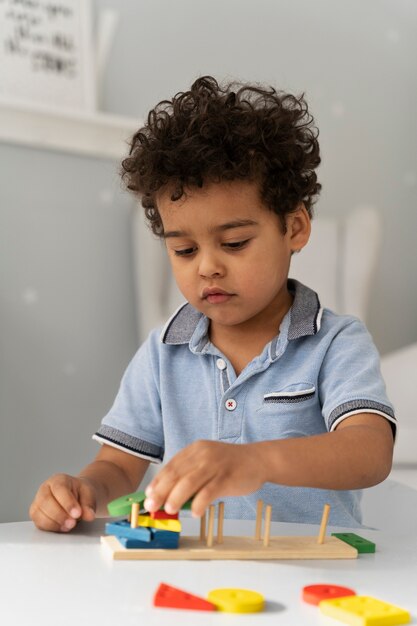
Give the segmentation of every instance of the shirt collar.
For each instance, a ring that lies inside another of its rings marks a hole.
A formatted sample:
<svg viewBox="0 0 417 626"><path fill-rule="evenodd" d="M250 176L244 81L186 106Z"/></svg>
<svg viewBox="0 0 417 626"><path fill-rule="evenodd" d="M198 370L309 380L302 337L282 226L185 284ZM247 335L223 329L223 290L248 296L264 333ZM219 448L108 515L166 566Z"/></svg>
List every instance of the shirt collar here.
<svg viewBox="0 0 417 626"><path fill-rule="evenodd" d="M290 312L290 321L287 337L289 341L316 334L319 330L322 311L317 293L296 280L288 279L288 289L295 296ZM189 344L193 340L193 344L199 344L201 348L207 340L207 333L209 322L208 318L194 308L187 301L178 308L168 321L162 331L160 338L162 343L173 345ZM205 336L205 342L201 343Z"/></svg>

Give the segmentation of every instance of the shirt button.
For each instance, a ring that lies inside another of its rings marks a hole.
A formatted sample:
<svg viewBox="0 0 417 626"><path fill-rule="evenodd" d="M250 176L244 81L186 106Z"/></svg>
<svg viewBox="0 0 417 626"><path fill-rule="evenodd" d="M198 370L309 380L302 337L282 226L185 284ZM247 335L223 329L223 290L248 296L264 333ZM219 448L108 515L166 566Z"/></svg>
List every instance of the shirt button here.
<svg viewBox="0 0 417 626"><path fill-rule="evenodd" d="M237 402L233 399L229 399L225 401L225 406L227 410L231 411L235 410L237 406Z"/></svg>
<svg viewBox="0 0 417 626"><path fill-rule="evenodd" d="M220 358L216 360L216 365L219 370L223 370L226 369L227 366L225 360L221 358Z"/></svg>

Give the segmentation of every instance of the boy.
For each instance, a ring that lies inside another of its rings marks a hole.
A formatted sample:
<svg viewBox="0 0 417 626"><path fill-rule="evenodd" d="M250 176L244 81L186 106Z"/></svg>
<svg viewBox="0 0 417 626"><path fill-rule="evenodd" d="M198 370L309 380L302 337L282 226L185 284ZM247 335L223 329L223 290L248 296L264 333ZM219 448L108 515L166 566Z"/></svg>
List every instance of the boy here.
<svg viewBox="0 0 417 626"><path fill-rule="evenodd" d="M147 488L145 506L149 512L163 506L172 514L193 495L192 515L199 517L215 498L225 499L227 517L254 518L258 497L273 505L274 520L319 523L324 502L330 502L332 524L350 527L360 526L360 490L385 480L391 469L395 417L380 375L377 352L362 322L321 309L317 294L296 281L288 280L291 255L308 244L313 204L320 190L315 171L320 162L317 132L303 98L248 85L221 87L212 77L202 77L189 90L159 104L149 114L147 124L133 136L130 155L122 164L127 187L140 195L153 232L164 239L176 281L187 302L171 317L163 331L153 331L134 357L125 374L113 406L94 438L103 444L95 460L76 477L57 474L41 485L29 512L39 529L67 532L79 521L106 514L106 502L137 488L150 462L167 462Z"/></svg>

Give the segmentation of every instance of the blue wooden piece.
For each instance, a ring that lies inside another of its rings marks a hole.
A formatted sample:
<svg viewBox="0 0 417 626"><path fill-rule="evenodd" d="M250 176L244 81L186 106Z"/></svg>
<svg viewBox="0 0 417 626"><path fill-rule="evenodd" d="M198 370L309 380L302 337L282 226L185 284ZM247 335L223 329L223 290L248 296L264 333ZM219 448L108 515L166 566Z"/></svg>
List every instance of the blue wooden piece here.
<svg viewBox="0 0 417 626"><path fill-rule="evenodd" d="M135 528L131 528L130 523L126 520L119 521L106 523L105 528L106 534L112 535L116 535L118 537L122 537L141 541L142 542L150 542L152 539L152 534L151 529L147 527L143 527L139 526Z"/></svg>
<svg viewBox="0 0 417 626"><path fill-rule="evenodd" d="M180 533L155 529L151 529L152 535L152 539L148 542L119 536L117 537L119 541L125 548L130 549L178 549Z"/></svg>

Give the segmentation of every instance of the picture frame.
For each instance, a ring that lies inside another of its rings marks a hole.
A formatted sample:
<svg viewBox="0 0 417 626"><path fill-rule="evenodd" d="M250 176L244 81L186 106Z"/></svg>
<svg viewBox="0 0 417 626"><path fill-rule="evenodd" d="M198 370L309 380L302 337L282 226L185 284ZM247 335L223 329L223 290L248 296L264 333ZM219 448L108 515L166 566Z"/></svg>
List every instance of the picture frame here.
<svg viewBox="0 0 417 626"><path fill-rule="evenodd" d="M93 48L91 0L58 0L52 3L48 0L0 0L0 102L46 107L92 114L96 109L96 78Z"/></svg>

